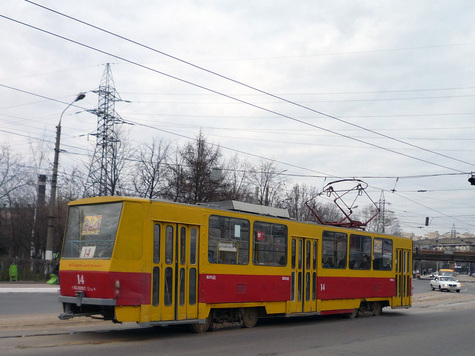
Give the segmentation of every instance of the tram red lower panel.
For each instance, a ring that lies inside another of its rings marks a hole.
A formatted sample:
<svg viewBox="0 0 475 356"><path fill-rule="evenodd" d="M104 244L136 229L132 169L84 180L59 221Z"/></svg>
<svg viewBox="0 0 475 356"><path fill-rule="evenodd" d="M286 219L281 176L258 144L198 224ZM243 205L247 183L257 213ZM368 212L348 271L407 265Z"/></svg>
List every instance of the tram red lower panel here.
<svg viewBox="0 0 475 356"><path fill-rule="evenodd" d="M370 298L385 297L390 297L395 296L395 278L356 277L318 277L317 286L317 298L322 300L337 299Z"/></svg>
<svg viewBox="0 0 475 356"><path fill-rule="evenodd" d="M199 276L199 303L224 303L247 302L256 302L285 301L290 300L290 276L258 275L241 275L219 274L203 274Z"/></svg>
<svg viewBox="0 0 475 356"><path fill-rule="evenodd" d="M78 271L60 271L59 274L61 296L76 296L76 292L83 292L85 297L90 298L117 299L117 305L138 305L151 303L151 273L109 272ZM116 280L120 283L118 297L115 295L116 287Z"/></svg>

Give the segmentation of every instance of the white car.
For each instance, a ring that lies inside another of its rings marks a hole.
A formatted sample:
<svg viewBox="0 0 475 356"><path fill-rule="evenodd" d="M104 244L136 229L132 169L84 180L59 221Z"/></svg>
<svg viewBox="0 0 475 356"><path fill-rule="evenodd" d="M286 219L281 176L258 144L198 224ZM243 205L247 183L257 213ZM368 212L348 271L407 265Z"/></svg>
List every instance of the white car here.
<svg viewBox="0 0 475 356"><path fill-rule="evenodd" d="M438 289L442 291L443 290L450 291L454 290L458 293L461 289L461 283L453 277L447 276L438 276L431 280L430 283L432 290Z"/></svg>

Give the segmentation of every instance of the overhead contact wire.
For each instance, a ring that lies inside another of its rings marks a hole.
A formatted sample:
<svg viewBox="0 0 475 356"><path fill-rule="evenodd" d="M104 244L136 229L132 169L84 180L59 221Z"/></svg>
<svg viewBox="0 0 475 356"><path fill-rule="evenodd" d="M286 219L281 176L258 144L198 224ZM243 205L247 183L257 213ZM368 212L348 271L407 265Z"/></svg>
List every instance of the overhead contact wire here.
<svg viewBox="0 0 475 356"><path fill-rule="evenodd" d="M326 117L374 134L414 148L452 160L472 166L475 166L474 163L465 161L407 142L390 136L347 121L326 113L317 110L307 106L287 99L229 77L200 66L149 46L115 33L102 28L79 19L47 7L36 3L30 0L25 0L26 2L62 16L118 38L134 44L190 66L242 86L273 98L301 108ZM295 119L283 115L282 116L293 120ZM306 123L296 119L294 120L301 123Z"/></svg>

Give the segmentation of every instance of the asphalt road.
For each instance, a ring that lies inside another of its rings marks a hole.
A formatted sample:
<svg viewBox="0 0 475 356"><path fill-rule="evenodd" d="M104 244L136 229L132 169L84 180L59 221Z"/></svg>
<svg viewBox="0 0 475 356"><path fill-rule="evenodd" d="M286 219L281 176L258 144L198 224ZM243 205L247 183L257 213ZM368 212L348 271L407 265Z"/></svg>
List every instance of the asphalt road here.
<svg viewBox="0 0 475 356"><path fill-rule="evenodd" d="M406 310L385 310L381 316L360 318L352 320L339 316L299 318L284 318L261 320L254 329L226 329L200 334L191 334L186 327L142 328L133 324L117 325L107 322L84 319L61 321L57 319L56 294L38 295L27 293L21 296L15 293L8 295L0 294L1 305L9 306L10 314L3 314L4 306L0 306L0 355L65 355L71 356L87 354L104 356L109 355L119 356L132 354L149 355L260 355L264 356L291 355L416 355L420 356L441 354L460 355L472 355L475 348L473 333L475 329L475 278L465 283L461 293L430 291L429 280L414 280L413 308Z"/></svg>
<svg viewBox="0 0 475 356"><path fill-rule="evenodd" d="M456 277L462 284L461 293L475 295L475 277L466 276L463 275ZM427 292L432 291L430 285L430 281L429 277L424 277L421 279L413 279L413 294L415 295Z"/></svg>
<svg viewBox="0 0 475 356"><path fill-rule="evenodd" d="M62 307L58 300L58 294L54 293L0 293L0 316L13 315L24 315L47 314L58 314L62 311Z"/></svg>
<svg viewBox="0 0 475 356"><path fill-rule="evenodd" d="M58 315L62 310L61 304L57 300L59 294L49 289L48 292L41 292L41 288L33 293L17 293L13 292L3 293L0 292L0 316L4 315L26 315L47 314ZM446 292L440 292L436 291L432 292L429 283L429 279L413 279L413 292L414 296L429 292L433 295L439 295L435 293L441 293L446 294ZM471 295L475 296L475 277L459 276L462 283L461 295ZM34 289L34 285L27 285L29 290ZM0 290L6 285L0 285Z"/></svg>

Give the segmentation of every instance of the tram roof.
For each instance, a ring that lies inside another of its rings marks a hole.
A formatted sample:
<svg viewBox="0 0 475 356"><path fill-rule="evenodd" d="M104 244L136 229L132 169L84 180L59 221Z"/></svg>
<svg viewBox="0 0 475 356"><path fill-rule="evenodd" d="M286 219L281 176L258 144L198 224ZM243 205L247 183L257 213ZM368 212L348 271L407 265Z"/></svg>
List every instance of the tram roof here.
<svg viewBox="0 0 475 356"><path fill-rule="evenodd" d="M212 207L217 207L223 209L244 212L257 214L262 215L266 215L276 217L290 219L289 211L285 209L261 205L238 201L232 200L227 201L222 201L205 203L203 204Z"/></svg>

